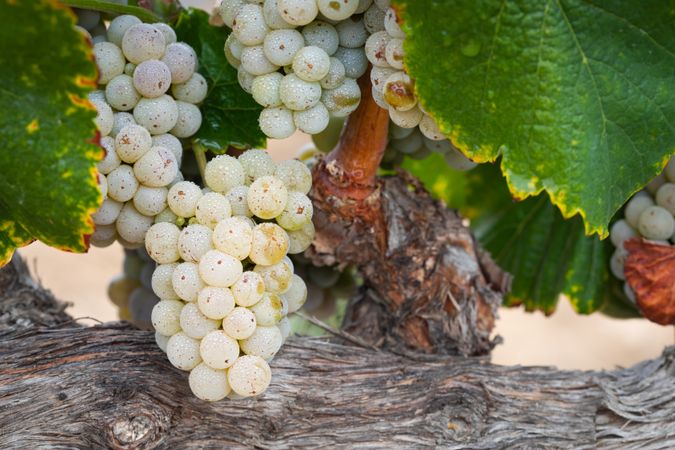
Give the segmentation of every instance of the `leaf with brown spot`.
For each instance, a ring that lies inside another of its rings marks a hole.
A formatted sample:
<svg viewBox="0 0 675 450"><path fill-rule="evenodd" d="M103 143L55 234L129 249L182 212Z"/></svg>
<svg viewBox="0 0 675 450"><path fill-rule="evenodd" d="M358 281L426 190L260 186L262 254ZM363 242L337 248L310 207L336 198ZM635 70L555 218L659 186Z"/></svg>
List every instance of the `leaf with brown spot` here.
<svg viewBox="0 0 675 450"><path fill-rule="evenodd" d="M639 238L634 238L623 244L630 253L626 260L624 272L628 283L635 293L638 305L646 318L661 325L675 325L675 247L653 243Z"/></svg>

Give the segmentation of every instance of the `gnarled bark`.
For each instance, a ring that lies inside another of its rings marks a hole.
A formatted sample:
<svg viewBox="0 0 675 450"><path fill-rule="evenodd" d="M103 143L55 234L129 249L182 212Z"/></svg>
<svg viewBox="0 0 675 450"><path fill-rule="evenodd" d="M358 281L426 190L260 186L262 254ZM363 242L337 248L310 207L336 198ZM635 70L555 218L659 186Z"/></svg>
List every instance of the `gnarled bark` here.
<svg viewBox="0 0 675 450"><path fill-rule="evenodd" d="M0 271L0 315L24 316L33 298L43 302L45 316L55 316L50 326L18 321L3 323L0 332L0 449L69 448L170 449L199 448L260 448L267 449L324 448L338 449L359 448L423 449L564 448L669 449L675 447L675 346L666 350L661 358L611 372L560 371L541 367L505 367L493 365L483 358L418 355L414 358L341 344L325 339L291 338L273 362L273 383L260 398L206 404L190 394L186 374L172 367L154 343L152 333L136 330L122 323L86 328L63 322L59 304L39 287L16 281L17 273L11 266Z"/></svg>

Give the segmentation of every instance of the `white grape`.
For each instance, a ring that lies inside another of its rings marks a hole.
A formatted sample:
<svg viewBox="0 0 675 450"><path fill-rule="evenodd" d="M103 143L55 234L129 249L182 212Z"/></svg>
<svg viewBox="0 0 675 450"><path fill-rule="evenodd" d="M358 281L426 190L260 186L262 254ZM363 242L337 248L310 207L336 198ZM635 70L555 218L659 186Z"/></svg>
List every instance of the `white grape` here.
<svg viewBox="0 0 675 450"><path fill-rule="evenodd" d="M664 183L658 190L656 193L656 204L664 208L669 211L671 215L675 215L675 183Z"/></svg>
<svg viewBox="0 0 675 450"><path fill-rule="evenodd" d="M295 231L288 231L287 234L289 241L288 254L298 254L304 252L311 244L315 235L315 229L313 224L310 220L302 229Z"/></svg>
<svg viewBox="0 0 675 450"><path fill-rule="evenodd" d="M105 96L105 91L103 90L95 90L90 92L87 96L88 100L94 103L99 102L104 102L106 101Z"/></svg>
<svg viewBox="0 0 675 450"><path fill-rule="evenodd" d="M341 22L336 26L339 38L339 45L343 47L352 48L356 48L363 47L369 35L368 31L366 29L362 18L358 16L353 16L348 19Z"/></svg>
<svg viewBox="0 0 675 450"><path fill-rule="evenodd" d="M640 216L647 207L654 205L654 202L650 196L644 193L638 193L627 203L624 212L625 219L632 228L637 230Z"/></svg>
<svg viewBox="0 0 675 450"><path fill-rule="evenodd" d="M116 225L118 234L122 239L127 241L132 244L142 244L144 241L146 232L153 224L153 218L144 215L137 211L131 202L125 204L117 218Z"/></svg>
<svg viewBox="0 0 675 450"><path fill-rule="evenodd" d="M373 88L373 90L377 90L383 96L383 90L386 80L392 75L398 71L390 67L380 67L374 66L370 73L370 77ZM387 107L384 109L388 109L388 105Z"/></svg>
<svg viewBox="0 0 675 450"><path fill-rule="evenodd" d="M390 107L390 110L394 109L398 112L409 111L417 106L417 98L414 91L414 82L405 72L400 71L391 75L385 82L383 89L383 93L385 100ZM420 110L420 123L425 113Z"/></svg>
<svg viewBox="0 0 675 450"><path fill-rule="evenodd" d="M330 0L316 0L319 10L326 18L337 21L342 21L348 18L355 13L359 5L359 0L342 0L338 1Z"/></svg>
<svg viewBox="0 0 675 450"><path fill-rule="evenodd" d="M273 293L281 294L289 289L293 272L293 267L289 264L290 260L286 258L280 262L270 266L256 265L254 268L254 273L256 273L262 277L266 291Z"/></svg>
<svg viewBox="0 0 675 450"><path fill-rule="evenodd" d="M204 176L206 185L215 192L224 193L237 186L243 185L245 181L245 176L244 169L236 158L228 155L219 155L207 163Z"/></svg>
<svg viewBox="0 0 675 450"><path fill-rule="evenodd" d="M340 86L335 89L325 89L322 94L321 101L327 109L333 116L340 117L345 117L355 111L360 104L361 96L361 92L357 82L351 78L347 78Z"/></svg>
<svg viewBox="0 0 675 450"><path fill-rule="evenodd" d="M259 149L251 149L240 155L238 159L244 170L246 177L246 184L249 185L259 178L266 176L274 175L275 171L275 163L267 151Z"/></svg>
<svg viewBox="0 0 675 450"><path fill-rule="evenodd" d="M140 158L134 165L133 170L138 181L147 186L152 187L161 187L168 186L175 178L178 172L178 163L174 155L169 149L162 147L152 147L149 151Z"/></svg>
<svg viewBox="0 0 675 450"><path fill-rule="evenodd" d="M249 209L258 217L265 219L270 219L274 218L282 213L286 204L288 197L288 190L281 180L273 176L265 176L259 178L252 183L249 189L247 199Z"/></svg>
<svg viewBox="0 0 675 450"><path fill-rule="evenodd" d="M292 63L293 73L305 81L312 82L319 81L327 75L330 67L330 56L322 49L315 46L306 46L297 52L294 57Z"/></svg>
<svg viewBox="0 0 675 450"><path fill-rule="evenodd" d="M286 232L282 228L275 224L269 223L263 223L255 226L253 230L251 250L249 256L254 263L264 265L272 265L281 261L288 251L289 245L289 238Z"/></svg>
<svg viewBox="0 0 675 450"><path fill-rule="evenodd" d="M134 25L141 24L141 20L134 16L130 15L121 15L114 18L110 23L107 30L107 36L109 41L119 47L122 46L123 37L127 30Z"/></svg>
<svg viewBox="0 0 675 450"><path fill-rule="evenodd" d="M410 154L414 153L418 150L424 145L423 136L417 129L414 129L413 133L406 137L401 139L392 140L390 143L391 147L400 152L406 154Z"/></svg>
<svg viewBox="0 0 675 450"><path fill-rule="evenodd" d="M254 272L248 271L243 273L231 288L235 303L239 306L247 307L255 305L259 301L261 300L265 291L265 284L261 275Z"/></svg>
<svg viewBox="0 0 675 450"><path fill-rule="evenodd" d="M622 248L616 248L610 259L610 269L613 275L617 278L621 280L625 280L624 268L625 266L625 261L628 255L628 253Z"/></svg>
<svg viewBox="0 0 675 450"><path fill-rule="evenodd" d="M223 320L222 325L222 329L229 336L235 339L245 339L253 334L257 325L255 315L248 308L242 307L235 307Z"/></svg>
<svg viewBox="0 0 675 450"><path fill-rule="evenodd" d="M257 46L245 47L242 52L241 59L241 67L252 75L257 76L273 73L279 69L279 67L271 62L265 55L262 44Z"/></svg>
<svg viewBox="0 0 675 450"><path fill-rule="evenodd" d="M182 309L180 315L180 325L183 332L190 337L194 339L201 339L212 331L218 329L220 322L216 320L210 319L201 313L198 306L194 303L186 303Z"/></svg>
<svg viewBox="0 0 675 450"><path fill-rule="evenodd" d="M663 172L668 181L675 183L675 157L671 157L671 158L664 169Z"/></svg>
<svg viewBox="0 0 675 450"><path fill-rule="evenodd" d="M259 117L259 124L260 128L266 136L275 139L284 139L290 137L296 130L294 122L293 111L284 107L273 107L269 108L265 108L261 113Z"/></svg>
<svg viewBox="0 0 675 450"><path fill-rule="evenodd" d="M130 26L124 34L122 41L122 51L127 60L135 64L139 64L144 61L152 59L160 59L165 52L166 42L163 34L154 26L142 23Z"/></svg>
<svg viewBox="0 0 675 450"><path fill-rule="evenodd" d="M136 124L132 114L127 112L118 112L113 114L113 127L111 131L110 135L116 137L119 132L126 126L132 124Z"/></svg>
<svg viewBox="0 0 675 450"><path fill-rule="evenodd" d="M277 0L277 10L285 22L295 26L301 26L309 24L315 19L318 14L319 10L317 6L316 0Z"/></svg>
<svg viewBox="0 0 675 450"><path fill-rule="evenodd" d="M152 99L144 98L140 100L134 109L134 118L138 124L144 127L153 135L163 134L168 132L175 126L178 119L178 108L173 98L166 94Z"/></svg>
<svg viewBox="0 0 675 450"><path fill-rule="evenodd" d="M439 128L437 122L429 115L424 115L419 125L419 129L425 137L429 139L435 141L439 141L447 139Z"/></svg>
<svg viewBox="0 0 675 450"><path fill-rule="evenodd" d="M248 186L241 185L235 187L231 189L226 193L226 197L230 203L231 208L233 216L240 216L251 217L252 215L248 207L247 200Z"/></svg>
<svg viewBox="0 0 675 450"><path fill-rule="evenodd" d="M283 337L280 329L276 326L258 326L252 336L246 339L239 341L242 350L245 354L258 356L266 360L269 360L274 357L281 347L283 343Z"/></svg>
<svg viewBox="0 0 675 450"><path fill-rule="evenodd" d="M164 36L166 45L168 45L176 42L177 38L174 30L166 23L159 22L151 24L160 31Z"/></svg>
<svg viewBox="0 0 675 450"><path fill-rule="evenodd" d="M175 99L176 100L194 104L201 103L206 98L208 90L208 85L204 77L196 71L188 80L183 83L172 85L172 94Z"/></svg>
<svg viewBox="0 0 675 450"><path fill-rule="evenodd" d="M132 63L128 63L125 65L124 74L132 77L133 77L133 74L137 65Z"/></svg>
<svg viewBox="0 0 675 450"><path fill-rule="evenodd" d="M345 81L346 75L345 68L341 61L334 57L330 57L330 64L328 72L324 78L320 82L322 88L327 89L333 89L337 87Z"/></svg>
<svg viewBox="0 0 675 450"><path fill-rule="evenodd" d="M152 145L152 139L148 130L141 126L135 124L131 124L124 127L118 134L115 139L115 148L117 153L122 161L132 164L138 160L150 150Z"/></svg>
<svg viewBox="0 0 675 450"><path fill-rule="evenodd" d="M262 299L257 303L249 308L255 316L256 323L260 326L269 326L276 325L284 316L284 304L282 299L276 294L268 292L265 292Z"/></svg>
<svg viewBox="0 0 675 450"><path fill-rule="evenodd" d="M461 171L465 171L473 168L478 164L471 160L466 157L462 152L457 149L453 147L444 156L446 163L451 167L457 170Z"/></svg>
<svg viewBox="0 0 675 450"><path fill-rule="evenodd" d="M243 66L238 66L238 80L239 84L244 91L250 94L252 89L252 84L255 78L255 77L244 69Z"/></svg>
<svg viewBox="0 0 675 450"><path fill-rule="evenodd" d="M103 159L97 163L97 167L98 171L103 174L106 175L111 172L119 166L121 162L115 150L115 146L114 141L110 136L101 137L100 144L103 148L105 153Z"/></svg>
<svg viewBox="0 0 675 450"><path fill-rule="evenodd" d="M180 166L182 159L183 149L180 140L171 134L161 134L159 135L152 136L151 145L153 147L164 147L170 150L174 154L175 158Z"/></svg>
<svg viewBox="0 0 675 450"><path fill-rule="evenodd" d="M161 212L155 216L155 223L160 223L164 222L175 223L178 218L178 216L168 207Z"/></svg>
<svg viewBox="0 0 675 450"><path fill-rule="evenodd" d="M174 269L179 264L175 263L169 264L161 264L156 267L152 275L151 282L152 291L161 299L166 300L178 300L179 298L175 292L172 285L172 277Z"/></svg>
<svg viewBox="0 0 675 450"><path fill-rule="evenodd" d="M261 44L270 30L265 22L262 9L259 5L249 4L245 4L240 9L233 22L232 28L234 36L243 44L249 46L257 45Z"/></svg>
<svg viewBox="0 0 675 450"><path fill-rule="evenodd" d="M389 65L396 69L400 70L404 70L404 56L405 54L403 46L403 40L396 38L389 41L386 46L386 60Z"/></svg>
<svg viewBox="0 0 675 450"><path fill-rule="evenodd" d="M282 103L279 94L279 88L283 75L277 72L271 73L259 76L254 79L251 89L251 93L255 101L263 107L273 107L280 106Z"/></svg>
<svg viewBox="0 0 675 450"><path fill-rule="evenodd" d="M216 226L213 233L213 243L218 250L239 260L245 259L250 253L252 242L253 232L248 224L240 217L232 217L220 221Z"/></svg>
<svg viewBox="0 0 675 450"><path fill-rule="evenodd" d="M192 302L196 300L200 291L204 288L204 284L199 275L198 265L190 262L184 262L175 267L172 276L172 286L179 298L188 302Z"/></svg>
<svg viewBox="0 0 675 450"><path fill-rule="evenodd" d="M111 107L104 101L92 101L97 111L97 115L95 119L95 123L102 137L109 135L112 130L114 122L114 115Z"/></svg>
<svg viewBox="0 0 675 450"><path fill-rule="evenodd" d="M279 0L265 0L263 6L263 13L266 24L272 29L284 29L293 28L293 26L285 20L279 11L278 6Z"/></svg>
<svg viewBox="0 0 675 450"><path fill-rule="evenodd" d="M303 28L302 32L306 45L319 47L325 51L328 55L332 55L337 51L339 44L339 36L337 30L329 23L321 21L315 21Z"/></svg>
<svg viewBox="0 0 675 450"><path fill-rule="evenodd" d="M376 4L372 4L364 14L364 25L367 31L372 34L385 30L384 25L384 20L386 12L379 8Z"/></svg>
<svg viewBox="0 0 675 450"><path fill-rule="evenodd" d="M405 39L405 33L401 29L398 23L398 20L396 12L392 7L386 13L384 22L384 26L387 32L391 37L401 39Z"/></svg>
<svg viewBox="0 0 675 450"><path fill-rule="evenodd" d="M200 344L200 355L205 364L214 369L225 369L231 366L239 356L240 350L238 341L229 336L224 332L220 330L215 330L207 334L202 340Z"/></svg>
<svg viewBox="0 0 675 450"><path fill-rule="evenodd" d="M208 227L214 229L219 222L230 217L232 213L230 203L224 195L214 192L210 192L203 195L199 200L195 211L195 215L199 223Z"/></svg>
<svg viewBox="0 0 675 450"><path fill-rule="evenodd" d="M243 266L239 259L217 250L211 250L203 255L199 263L199 270L201 278L209 285L217 287L231 287L239 278L243 271Z"/></svg>
<svg viewBox="0 0 675 450"><path fill-rule="evenodd" d="M637 235L636 231L628 224L626 220L622 219L615 222L612 226L610 230L610 239L615 247L619 247L623 248L623 243L627 240Z"/></svg>
<svg viewBox="0 0 675 450"><path fill-rule="evenodd" d="M198 262L207 252L213 248L212 241L212 232L209 227L199 224L193 224L184 228L180 233L178 240L178 251L182 259L189 262Z"/></svg>
<svg viewBox="0 0 675 450"><path fill-rule="evenodd" d="M301 309L307 299L307 288L303 279L297 275L293 273L290 284L289 289L281 295L282 299L288 304L288 313L293 313Z"/></svg>
<svg viewBox="0 0 675 450"><path fill-rule="evenodd" d="M106 86L106 100L110 105L112 107L120 111L128 111L134 108L141 97L134 87L133 79L130 76L122 74L113 78ZM115 128L113 124L113 129Z"/></svg>
<svg viewBox="0 0 675 450"><path fill-rule="evenodd" d="M244 397L248 397L258 395L264 392L271 382L271 370L266 361L259 357L252 355L245 355L238 358L234 365L227 371L228 382L232 390L237 394Z"/></svg>
<svg viewBox="0 0 675 450"><path fill-rule="evenodd" d="M302 34L296 30L274 30L265 36L263 46L263 50L266 57L271 63L280 66L285 66L291 64L296 53L306 45Z"/></svg>
<svg viewBox="0 0 675 450"><path fill-rule="evenodd" d="M322 88L318 82L309 82L302 79L294 74L289 74L284 77L280 84L279 91L280 97L285 106L291 110L302 111L307 109L317 104L321 97Z"/></svg>
<svg viewBox="0 0 675 450"><path fill-rule="evenodd" d="M320 102L314 106L304 111L295 111L293 114L295 124L298 129L304 132L312 135L317 134L325 130L328 126L330 119L330 115L326 107Z"/></svg>
<svg viewBox="0 0 675 450"><path fill-rule="evenodd" d="M202 117L200 109L193 104L176 100L176 104L178 111L178 118L176 124L170 131L173 135L179 138L187 138L193 136L200 128L202 121Z"/></svg>
<svg viewBox="0 0 675 450"><path fill-rule="evenodd" d="M225 287L219 287L207 286L200 291L198 296L197 303L200 310L205 316L211 319L220 320L227 316L235 308L235 302L233 294L231 290Z"/></svg>
<svg viewBox="0 0 675 450"><path fill-rule="evenodd" d="M397 110L391 107L389 110L390 119L397 125L403 128L413 128L418 126L425 114L416 106L412 107L414 108L403 111Z"/></svg>
<svg viewBox="0 0 675 450"><path fill-rule="evenodd" d="M141 62L135 69L133 75L133 85L138 92L143 96L149 98L155 98L165 94L171 85L171 73L168 66L162 61L152 59Z"/></svg>
<svg viewBox="0 0 675 450"><path fill-rule="evenodd" d="M168 300L164 299L154 305L151 315L151 321L155 330L162 335L169 336L173 335L181 331L180 322L180 315L184 306L183 302L175 300Z"/></svg>
<svg viewBox="0 0 675 450"><path fill-rule="evenodd" d="M296 191L304 194L308 194L311 188L312 182L312 176L311 172L307 166L301 162L296 160L284 160L276 166L275 176L283 182L289 191Z"/></svg>
<svg viewBox="0 0 675 450"><path fill-rule="evenodd" d="M164 187L151 187L140 185L133 198L133 203L137 210L141 213L148 216L155 216L163 211L167 206L167 201L168 189Z"/></svg>
<svg viewBox="0 0 675 450"><path fill-rule="evenodd" d="M198 398L205 401L215 402L224 399L231 391L227 377L226 371L213 369L203 363L193 368L190 372L188 379L190 388L193 394Z"/></svg>
<svg viewBox="0 0 675 450"><path fill-rule="evenodd" d="M177 333L172 335L167 344L166 349L167 356L172 365L180 370L189 371L193 369L202 361L199 352L199 341L190 337L186 334L182 332Z"/></svg>
<svg viewBox="0 0 675 450"><path fill-rule="evenodd" d="M383 94L381 89L379 89L375 86L372 86L371 91L372 96L375 103L381 108L387 110L389 109L389 106L386 101ZM396 125L394 124L390 122L390 125Z"/></svg>
<svg viewBox="0 0 675 450"><path fill-rule="evenodd" d="M241 64L241 53L245 47L236 38L233 34L230 34L225 42L224 49L224 53L227 60L229 64L233 67L238 69Z"/></svg>
<svg viewBox="0 0 675 450"><path fill-rule="evenodd" d="M168 197L167 196L168 205L175 214L181 217L194 217L197 205L203 194L200 188L194 183L187 181L182 181L173 185L169 190Z"/></svg>
<svg viewBox="0 0 675 450"><path fill-rule="evenodd" d="M99 78L98 82L101 84L106 84L114 78L124 73L124 67L126 63L121 49L116 45L109 42L99 42L94 45L94 55L99 72Z"/></svg>
<svg viewBox="0 0 675 450"><path fill-rule="evenodd" d="M425 147L431 151L431 152L443 154L447 153L453 150L453 146L449 140L434 141L424 137ZM407 130L414 131L414 129L404 129Z"/></svg>
<svg viewBox="0 0 675 450"><path fill-rule="evenodd" d="M138 180L137 180L131 167L127 165L120 165L120 166L107 175L108 188L108 196L114 200L121 202L126 202L132 199L136 192L139 186Z"/></svg>
<svg viewBox="0 0 675 450"><path fill-rule="evenodd" d="M638 224L638 228L641 235L648 239L657 240L666 240L670 238L675 231L675 221L671 213L666 209L660 206L648 206L642 213L639 218Z"/></svg>
<svg viewBox="0 0 675 450"><path fill-rule="evenodd" d="M349 48L339 47L337 51L332 56L340 60L343 64L345 68L346 77L357 79L366 73L368 66L368 60L363 48L353 49Z"/></svg>
<svg viewBox="0 0 675 450"><path fill-rule="evenodd" d="M160 264L167 264L175 262L179 260L178 244L181 231L177 226L171 223L164 222L153 224L148 230L145 239L145 247L148 254L154 261Z"/></svg>
<svg viewBox="0 0 675 450"><path fill-rule="evenodd" d="M219 12L222 19L226 26L232 29L235 18L241 9L247 2L244 0L223 0L219 7Z"/></svg>
<svg viewBox="0 0 675 450"><path fill-rule="evenodd" d="M283 227L284 229L292 231L301 229L312 219L313 213L313 206L311 201L306 195L299 192L290 192L288 195L288 199L285 207L283 211L276 219L277 223Z"/></svg>
<svg viewBox="0 0 675 450"><path fill-rule="evenodd" d="M92 219L96 225L110 225L114 223L117 219L123 207L123 203L118 202L110 198L106 198L101 205L97 211L92 215Z"/></svg>
<svg viewBox="0 0 675 450"><path fill-rule="evenodd" d="M165 336L158 332L155 332L155 341L158 346L162 351L166 353L166 350L168 342L170 338L170 336Z"/></svg>
<svg viewBox="0 0 675 450"><path fill-rule="evenodd" d="M367 40L365 47L365 53L367 58L373 65L378 67L389 68L390 66L386 58L386 49L388 44L392 38L388 35L386 31L381 31L371 35Z"/></svg>

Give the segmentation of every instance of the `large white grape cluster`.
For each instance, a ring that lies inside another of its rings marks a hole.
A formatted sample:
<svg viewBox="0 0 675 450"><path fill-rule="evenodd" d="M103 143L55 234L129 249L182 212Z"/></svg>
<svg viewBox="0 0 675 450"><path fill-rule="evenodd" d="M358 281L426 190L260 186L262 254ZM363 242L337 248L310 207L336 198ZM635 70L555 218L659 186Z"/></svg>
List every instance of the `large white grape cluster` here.
<svg viewBox="0 0 675 450"><path fill-rule="evenodd" d="M624 246L624 242L633 237L637 236L666 245L675 245L675 156L669 162L662 173L648 184L644 189L633 196L627 203L623 211L624 217L613 224L610 230L610 239L616 248L610 260L610 268L613 275L621 280L625 280L624 266L628 253ZM635 296L628 284L624 282L624 291L629 300L635 303Z"/></svg>
<svg viewBox="0 0 675 450"><path fill-rule="evenodd" d="M91 93L89 98L98 111L96 121L101 137L101 145L105 150L105 158L98 163L99 183L105 201L93 217L96 228L91 238L92 245L106 246L117 240L129 249L142 246L146 232L154 222L154 218L167 208L168 187L183 178L179 171L183 149L180 139L188 138L198 132L202 119L198 104L206 97L207 83L197 71L197 55L190 46L177 40L174 31L165 24L144 24L135 16L121 15L112 20L106 31L105 39L94 44L94 53L99 72L100 89Z"/></svg>
<svg viewBox="0 0 675 450"><path fill-rule="evenodd" d="M280 139L288 137L298 129L309 134L317 134L328 126L330 115L341 117L347 116L359 106L362 92L355 80L367 72L368 64L364 49L368 37L384 18L383 5L388 2L368 0L223 0L220 6L220 14L224 23L233 30L225 44L225 53L230 63L238 69L239 84L264 108L259 118L260 127L268 137Z"/></svg>
<svg viewBox="0 0 675 450"><path fill-rule="evenodd" d="M118 308L118 314L119 318L130 322L139 328L152 331L151 316L152 310L159 300L152 290L151 279L156 265L143 248L132 250L125 250L122 275L116 277L108 285L108 295L110 299Z"/></svg>
<svg viewBox="0 0 675 450"><path fill-rule="evenodd" d="M237 158L221 154L207 163L204 174L205 190L187 180L176 183L169 189L168 204L173 216L155 224L148 231L145 242L147 252L158 265L152 276L152 289L161 300L152 311L152 323L156 331L156 340L174 366L189 373L189 385L198 398L210 401L259 395L267 388L272 377L268 363L275 355L290 332L287 314L298 310L306 300L307 290L304 281L295 274L293 265L287 254L302 253L310 244L315 233L312 223L313 207L307 195L311 187L311 172L301 163L292 159L276 165L264 150L249 150Z"/></svg>

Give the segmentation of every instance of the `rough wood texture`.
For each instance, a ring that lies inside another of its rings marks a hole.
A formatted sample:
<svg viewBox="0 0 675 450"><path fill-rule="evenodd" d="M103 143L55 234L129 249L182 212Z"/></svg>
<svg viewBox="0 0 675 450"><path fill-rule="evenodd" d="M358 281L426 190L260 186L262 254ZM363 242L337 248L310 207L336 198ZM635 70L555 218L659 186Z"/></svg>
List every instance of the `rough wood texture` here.
<svg viewBox="0 0 675 450"><path fill-rule="evenodd" d="M668 349L661 358L611 373L566 372L548 368L499 367L475 358L433 356L416 361L395 355L313 339L292 339L273 362L274 380L267 392L259 399L208 404L191 397L185 374L173 369L153 343L151 333L112 325L89 328L35 329L0 333L0 449L68 448L169 448L331 448L413 449L417 448L474 449L513 448L614 448L675 449L675 349Z"/></svg>

